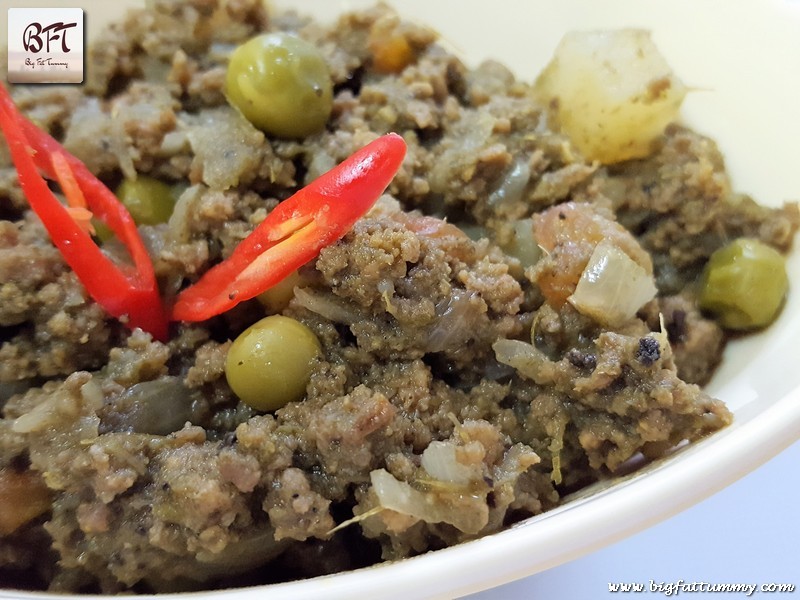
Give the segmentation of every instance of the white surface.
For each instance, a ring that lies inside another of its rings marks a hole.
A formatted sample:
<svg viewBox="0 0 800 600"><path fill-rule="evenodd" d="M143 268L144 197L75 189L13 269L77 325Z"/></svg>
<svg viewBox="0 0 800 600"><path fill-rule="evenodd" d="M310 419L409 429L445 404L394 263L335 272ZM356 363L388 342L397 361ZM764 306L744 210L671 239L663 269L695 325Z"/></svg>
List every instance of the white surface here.
<svg viewBox="0 0 800 600"><path fill-rule="evenodd" d="M608 583L642 583L649 589L650 583L703 582L718 584L755 583L790 583L796 586L794 594L769 594L777 598L793 598L800 593L800 519L797 514L800 491L800 442L795 444L754 472L703 502L656 526L592 554L542 573L464 598L468 600L586 600L638 595L609 592ZM678 596L697 598L745 598L744 593L691 594L683 593ZM649 597L666 597L664 593L650 592Z"/></svg>
<svg viewBox="0 0 800 600"><path fill-rule="evenodd" d="M789 268L795 291L777 327L735 345L711 389L736 410L735 426L680 453L672 459L595 496L571 504L498 535L408 561L334 577L260 589L186 597L287 598L451 598L541 572L531 579L489 592L487 598L604 598L608 581L703 579L726 584L733 575L719 569L728 562L712 563L712 558L739 547L738 562L751 566L773 542L773 532L751 527L750 512L779 513L772 507L784 506L782 516L763 527L791 533L799 519L792 519L792 500L797 497L797 449L793 447L790 462L778 470L794 474L792 486L780 500L762 498L760 490L775 489L771 480L750 487L761 505L740 496L711 511L723 521L695 515L706 530L684 521L696 513L690 511L599 553L598 549L651 527L736 481L797 440L800 427L800 357L796 351L800 328L800 257L796 252ZM684 114L688 122L719 140L733 174L734 186L772 205L800 197L800 158L796 152L800 133L800 3L777 0L662 0L644 3L639 0L499 0L490 4L482 0L404 0L397 3L403 13L433 25L472 64L487 56L507 62L522 76L531 79L548 58L561 33L569 29L616 26L642 26L654 29L654 38L681 77L701 90L687 98ZM308 12L329 12L343 6L364 6L372 1L283 0ZM102 14L126 4L83 0L89 32L102 21ZM732 487L697 507L700 511L738 492ZM796 528L787 540L788 553L797 559ZM751 574L757 583L766 583L767 572ZM798 576L794 573L776 573L775 581ZM769 473L770 466L738 484ZM491 20L484 12L491 5Z"/></svg>

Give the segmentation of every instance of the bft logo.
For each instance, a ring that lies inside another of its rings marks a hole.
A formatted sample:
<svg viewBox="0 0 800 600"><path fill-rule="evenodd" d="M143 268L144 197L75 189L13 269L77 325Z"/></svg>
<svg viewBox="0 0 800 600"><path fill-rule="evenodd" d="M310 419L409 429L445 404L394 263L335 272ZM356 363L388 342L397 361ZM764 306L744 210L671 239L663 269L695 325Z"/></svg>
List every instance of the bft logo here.
<svg viewBox="0 0 800 600"><path fill-rule="evenodd" d="M61 40L61 52L68 53L71 51L67 44L67 30L78 27L76 22L70 23L58 22L45 26L37 22L33 22L27 27L23 33L23 46L26 51L34 53L39 53L44 49L48 54L51 50L51 42Z"/></svg>
<svg viewBox="0 0 800 600"><path fill-rule="evenodd" d="M83 45L84 41L83 10L79 8L8 8L8 81L12 83L81 83L83 79Z"/></svg>

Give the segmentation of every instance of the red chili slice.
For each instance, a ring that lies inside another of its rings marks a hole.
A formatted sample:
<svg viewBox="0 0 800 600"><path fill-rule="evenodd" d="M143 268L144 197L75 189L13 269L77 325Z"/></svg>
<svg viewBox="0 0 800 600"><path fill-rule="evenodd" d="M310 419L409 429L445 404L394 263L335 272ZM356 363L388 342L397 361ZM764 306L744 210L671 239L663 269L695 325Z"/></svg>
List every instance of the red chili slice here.
<svg viewBox="0 0 800 600"><path fill-rule="evenodd" d="M242 301L252 298L279 282L295 270L317 256L321 249L343 237L356 221L367 212L385 190L402 164L406 151L406 144L398 134L387 134L375 140L277 206L255 230L237 246L229 257L205 273L199 281L179 294L172 312L172 319L186 321L202 321L226 311Z"/></svg>
<svg viewBox="0 0 800 600"><path fill-rule="evenodd" d="M20 185L31 207L41 219L53 242L94 300L113 316L126 322L130 328L139 327L160 340L166 340L168 323L155 278L153 266L130 214L111 191L78 159L70 154L54 139L25 118L19 111L5 88L0 85L0 126L7 141L18 175ZM129 253L134 263L133 270L114 264L99 248L86 230L86 223L76 221L73 216L82 210L88 210L112 229ZM50 190L40 171L49 178L60 181L70 206L66 208ZM81 191L79 198L75 186Z"/></svg>

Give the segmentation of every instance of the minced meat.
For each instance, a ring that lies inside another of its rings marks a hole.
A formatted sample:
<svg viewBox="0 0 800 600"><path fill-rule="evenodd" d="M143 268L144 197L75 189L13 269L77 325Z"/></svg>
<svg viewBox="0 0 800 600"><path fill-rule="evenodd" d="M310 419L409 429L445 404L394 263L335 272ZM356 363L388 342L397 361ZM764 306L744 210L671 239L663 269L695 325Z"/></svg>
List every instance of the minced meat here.
<svg viewBox="0 0 800 600"><path fill-rule="evenodd" d="M639 455L654 458L726 426L733 416L700 388L720 362L725 333L697 309L692 283L712 252L732 237L752 236L785 252L798 225L798 208L765 209L731 191L720 155L711 140L672 125L650 158L602 167L586 162L562 134L550 130L527 85L493 61L471 70L436 43L436 34L381 7L344 17L329 29L296 14L268 15L259 0L159 0L123 19L93 46L84 87L18 86L11 91L19 106L111 186L138 173L183 189L169 224L139 227L167 298L224 258L279 202L378 135L396 130L408 143L408 156L384 198L342 238L301 269L293 298L281 312L309 326L322 345L303 399L266 415L239 401L225 379L225 358L232 339L265 314L255 299L201 324L175 324L167 343L125 328L91 300L25 203L5 146L0 155L0 488L0 584L73 592L160 592L242 585L316 575L415 555L488 534L557 506L566 494L614 474ZM322 49L336 85L333 112L327 129L300 142L275 139L256 129L226 102L223 92L226 61L232 47L263 30L292 30ZM589 220L616 236L654 277L660 294L621 327L602 326L547 289L546 273L581 272L592 251L577 239L562 240L535 266L504 251L516 223L564 206L562 217ZM375 68L368 41L375 28L403 38L411 53L410 63L394 73ZM391 504L396 493L421 504L417 512Z"/></svg>

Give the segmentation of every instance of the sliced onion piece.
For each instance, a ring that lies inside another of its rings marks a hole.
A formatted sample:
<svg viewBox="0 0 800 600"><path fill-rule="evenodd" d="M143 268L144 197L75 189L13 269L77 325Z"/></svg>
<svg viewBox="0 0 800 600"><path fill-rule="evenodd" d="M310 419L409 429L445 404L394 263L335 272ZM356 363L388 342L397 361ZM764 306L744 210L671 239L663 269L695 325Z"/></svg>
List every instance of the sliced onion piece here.
<svg viewBox="0 0 800 600"><path fill-rule="evenodd" d="M458 462L456 454L456 444L451 441L432 441L422 454L421 464L428 474L438 480L460 485L467 485L472 481L480 477L480 472L469 466Z"/></svg>
<svg viewBox="0 0 800 600"><path fill-rule="evenodd" d="M308 310L321 316L333 322L351 325L359 320L359 315L354 307L336 299L332 294L325 294L312 291L298 287L294 289L294 298L297 303Z"/></svg>
<svg viewBox="0 0 800 600"><path fill-rule="evenodd" d="M498 187L488 196L488 204L493 207L508 206L512 205L520 201L523 197L524 192L531 176L531 171L528 158L523 156L516 160L506 174Z"/></svg>
<svg viewBox="0 0 800 600"><path fill-rule="evenodd" d="M632 318L643 305L654 297L657 291L653 278L638 264L613 244L603 241L595 249L590 260L582 274L575 291L567 300L581 313L591 317L605 326L617 326Z"/></svg>
<svg viewBox="0 0 800 600"><path fill-rule="evenodd" d="M503 246L505 252L519 260L523 268L527 268L535 264L541 257L543 253L542 249L538 244L533 229L533 220L530 218L516 220L513 229L513 235L507 244Z"/></svg>
<svg viewBox="0 0 800 600"><path fill-rule="evenodd" d="M512 367L525 377L529 378L539 385L547 385L553 383L556 377L556 365L548 359L544 353L532 344L518 340L501 339L492 344L498 362Z"/></svg>
<svg viewBox="0 0 800 600"><path fill-rule="evenodd" d="M381 507L430 523L445 522L466 533L477 533L488 523L488 509L485 499L482 495L458 494L439 495L420 491L412 487L407 483L396 479L383 468L371 472L370 477L374 492Z"/></svg>
<svg viewBox="0 0 800 600"><path fill-rule="evenodd" d="M427 342L425 348L427 352L440 352L457 348L466 343L475 332L482 307L476 292L462 289L455 289L449 296L437 302L435 309L437 317L428 333Z"/></svg>

